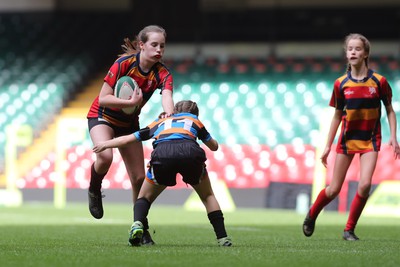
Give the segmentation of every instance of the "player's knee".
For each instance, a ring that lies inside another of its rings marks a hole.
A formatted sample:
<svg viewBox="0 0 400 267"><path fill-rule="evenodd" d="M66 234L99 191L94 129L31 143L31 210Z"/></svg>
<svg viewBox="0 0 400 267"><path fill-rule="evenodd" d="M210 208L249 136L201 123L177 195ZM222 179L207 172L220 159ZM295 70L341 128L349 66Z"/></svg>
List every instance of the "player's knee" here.
<svg viewBox="0 0 400 267"><path fill-rule="evenodd" d="M368 196L371 188L371 183L362 183L360 182L358 186L358 191L361 196Z"/></svg>
<svg viewBox="0 0 400 267"><path fill-rule="evenodd" d="M327 197L331 199L335 198L340 192L340 188L328 187L325 191Z"/></svg>
<svg viewBox="0 0 400 267"><path fill-rule="evenodd" d="M107 169L111 166L113 159L113 154L111 153L99 153L96 155L96 159L98 166L101 166L101 168L107 168Z"/></svg>

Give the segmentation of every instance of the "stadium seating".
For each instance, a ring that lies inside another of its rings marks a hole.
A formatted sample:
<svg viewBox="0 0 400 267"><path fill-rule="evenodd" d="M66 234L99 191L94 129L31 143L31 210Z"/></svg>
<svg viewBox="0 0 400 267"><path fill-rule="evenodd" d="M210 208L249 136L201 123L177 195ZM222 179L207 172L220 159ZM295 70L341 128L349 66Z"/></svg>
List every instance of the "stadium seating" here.
<svg viewBox="0 0 400 267"><path fill-rule="evenodd" d="M208 160L209 169L218 177L223 177L229 187L266 187L272 181L300 183L312 183L315 160L315 148L320 123L328 118L319 118L326 107L331 95L331 89L328 80L311 81L311 79L272 81L250 81L245 74L242 82L222 82L186 83L175 89L175 102L184 99L191 99L199 103L200 111L200 116L210 132L222 144L219 153L208 153ZM68 172L68 186L82 188L86 186L90 168L89 162L93 159L89 148L75 147L74 150L85 150L81 154L74 152L69 152L68 160L71 165ZM113 165L110 170L114 179L105 181L108 187L126 188L130 186L129 181L124 171L123 164L117 152ZM52 177L50 169L43 170L39 168L31 172L26 179L26 186L52 186L52 180L45 177ZM160 98L152 98L142 113L142 126L150 122L153 114L159 114L160 108ZM28 92L37 97L40 95L38 87L34 85L30 85L21 97L26 101ZM357 166L349 170L350 180L357 179L357 173L353 173ZM388 126L386 120L382 120L384 137L388 134ZM15 108L26 106L26 110L36 107L32 103L27 105L14 104ZM10 86L8 94L15 94L15 86ZM9 103L14 97L4 97L3 103ZM47 101L33 101L40 107ZM390 178L390 171L385 173L382 179ZM48 94L42 92L42 97L49 98ZM305 70L301 67L296 67L297 71ZM50 86L46 91L50 92L54 85ZM54 164L51 159L47 159L50 165ZM34 173L42 173L34 178ZM398 108L398 101L393 104ZM44 113L49 112L43 107ZM396 91L398 84L394 83Z"/></svg>
<svg viewBox="0 0 400 267"><path fill-rule="evenodd" d="M103 69L104 62L111 62L115 57L113 40L116 36L121 40L119 36L129 31L118 22L125 20L124 15L110 14L109 19L119 25L112 30L109 38L105 38L101 35L93 33L93 27L99 30L113 27L112 23L107 22L103 19L102 14L75 14L79 19L71 20L71 14L39 13L9 13L1 14L0 21L0 29L2 36L0 43L0 66L2 70L0 74L0 148L0 174L4 172L5 148L5 127L9 124L26 124L32 127L34 136L38 136L54 119L55 115L60 112L63 105L72 99L92 75ZM115 21L111 18L115 16Z"/></svg>
<svg viewBox="0 0 400 267"><path fill-rule="evenodd" d="M255 57L243 58L239 57L221 58L212 56L198 59L192 58L167 59L165 63L173 72L175 83L174 100L190 99L199 103L201 119L209 131L221 143L221 149L215 153L207 152L209 172L224 180L230 188L244 188L267 187L270 182L301 183L311 184L315 165L315 147L319 145L319 127L331 118L322 117L328 107L334 79L344 73L346 67L342 59L329 57L279 58L275 57L259 58ZM99 65L108 66L116 56L114 52L115 40L131 30L121 28L108 38L91 32L92 27L113 27L102 20L101 15L93 15L70 24L65 15L44 17L39 20L40 14L25 17L17 14L1 16L0 27L4 36L0 42L0 133L0 147L5 148L5 128L9 123L28 124L34 129L35 137L41 133L61 110L63 106L80 92L92 73L99 71ZM71 188L86 188L93 155L89 146L78 145L68 149L66 158L67 170L67 186ZM50 153L40 164L18 180L18 186L22 188L51 188L55 181L54 165L56 160L54 153ZM400 67L397 58L385 56L371 57L370 66L385 75L389 80L396 95L400 95ZM114 161L104 186L110 188L129 188L130 184L119 155L115 152ZM149 104L142 110L141 125L147 125L161 110L160 97L152 97ZM400 167L394 163L390 169L378 164L377 171L381 174L376 181L387 179L399 179L391 174ZM389 134L385 111L383 112L382 129L385 143ZM397 113L400 109L400 101L395 97L393 105ZM385 148L381 162L389 159L390 152ZM358 178L352 167L349 173L350 180ZM145 145L145 154L148 161L151 148ZM104 64L99 64L98 54L104 55ZM16 33L27 37L21 43ZM0 163L4 162L4 150L0 154ZM112 44L105 42L113 37ZM328 171L328 181L332 175ZM5 172L0 166L0 173Z"/></svg>

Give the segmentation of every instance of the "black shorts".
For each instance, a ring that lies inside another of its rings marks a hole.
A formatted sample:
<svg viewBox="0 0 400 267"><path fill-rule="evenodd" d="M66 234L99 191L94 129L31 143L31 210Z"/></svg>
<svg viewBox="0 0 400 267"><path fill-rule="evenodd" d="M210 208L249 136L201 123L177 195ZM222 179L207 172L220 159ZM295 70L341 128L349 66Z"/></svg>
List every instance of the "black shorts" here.
<svg viewBox="0 0 400 267"><path fill-rule="evenodd" d="M113 129L115 137L131 134L136 131L139 130L139 125L135 125L135 123L131 123L133 124L129 127L119 127L112 124L105 120L99 120L99 118L88 118L88 125L89 133L94 126L102 124L106 125Z"/></svg>
<svg viewBox="0 0 400 267"><path fill-rule="evenodd" d="M176 185L176 177L178 173L182 175L184 182L191 185L195 185L200 183L201 179L206 171L206 164L205 166L206 156L204 151L197 142L188 140L177 140L175 141L167 141L159 143L152 152L149 169L147 175L147 179L152 183L161 185L170 186Z"/></svg>

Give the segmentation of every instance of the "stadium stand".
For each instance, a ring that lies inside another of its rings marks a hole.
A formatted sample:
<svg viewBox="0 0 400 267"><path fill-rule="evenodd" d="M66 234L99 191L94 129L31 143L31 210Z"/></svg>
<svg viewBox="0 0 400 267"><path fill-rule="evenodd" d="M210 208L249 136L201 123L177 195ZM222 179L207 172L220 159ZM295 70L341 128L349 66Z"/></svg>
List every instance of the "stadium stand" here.
<svg viewBox="0 0 400 267"><path fill-rule="evenodd" d="M325 56L283 57L271 54L265 57L235 55L192 57L168 57L165 62L174 74L175 82L174 101L189 98L199 103L201 120L222 146L217 153L207 152L209 172L224 181L229 188L268 188L271 183L277 183L311 185L314 177L319 128L325 119L320 117L330 100L333 80L344 72L345 64L340 56ZM117 55L122 38L132 30L127 14L107 14L108 20L103 19L104 14L68 13L30 14L2 14L0 18L0 31L5 37L0 40L0 134L0 147L5 148L5 129L8 124L29 124L34 131L34 144L26 149L18 148L19 178L16 185L20 188L53 188L56 177L55 170L56 155L54 149L55 144L47 141L54 137L57 117L70 112L85 117L84 112L98 90L106 69ZM67 148L66 157L67 188L87 189L90 167L93 157L90 140ZM391 82L395 95L400 95L400 68L397 56L383 54L371 58L371 67L385 75ZM113 164L103 186L112 189L130 189L130 184L120 157L116 151ZM373 182L398 179L394 174L400 167L397 162L388 168L382 164L391 157L388 148L384 147L377 169L380 175ZM160 99L156 97L143 110L141 125L146 125L160 110ZM357 181L356 164L349 172L349 181ZM389 133L385 116L382 120L384 142ZM4 148L0 153L0 178L4 170ZM145 146L145 159L149 159L152 145L148 142ZM400 111L400 102L396 97L394 105L396 111ZM176 188L186 188L181 181ZM223 18L211 16L217 22ZM19 36L27 36L22 43ZM327 178L328 183L331 175L328 171ZM5 184L3 175L0 185ZM172 32L170 39L176 37Z"/></svg>
<svg viewBox="0 0 400 267"><path fill-rule="evenodd" d="M91 79L95 78L100 69L104 71L105 62L110 62L116 57L114 40L122 40L128 30L123 27L110 30L113 25L103 20L101 14L27 13L5 13L0 16L0 28L3 37L0 43L1 58L0 63L3 67L0 76L0 91L1 95L0 110L0 147L5 148L5 129L7 124L28 124L34 131L34 137L38 137L54 119L54 115L60 113L62 107L71 100ZM108 39L99 34L92 32L94 24L97 30L104 30L111 33ZM116 24L127 18L123 15L110 13L109 18L115 17ZM0 173L4 172L4 149L0 150ZM71 20L72 15L79 19ZM23 41L19 39L23 37Z"/></svg>

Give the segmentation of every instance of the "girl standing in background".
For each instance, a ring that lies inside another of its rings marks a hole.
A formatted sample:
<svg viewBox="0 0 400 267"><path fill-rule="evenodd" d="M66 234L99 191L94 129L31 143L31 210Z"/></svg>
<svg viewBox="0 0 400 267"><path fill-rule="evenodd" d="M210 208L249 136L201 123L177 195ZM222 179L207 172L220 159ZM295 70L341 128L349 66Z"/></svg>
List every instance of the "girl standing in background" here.
<svg viewBox="0 0 400 267"><path fill-rule="evenodd" d="M396 115L391 104L392 100L392 90L385 77L368 68L368 61L370 53L370 44L367 38L360 34L355 33L346 36L344 47L348 64L347 73L335 80L333 93L329 105L336 109L332 119L326 146L321 158L323 166L327 167L327 160L338 128L341 123L341 129L336 149L337 153L333 169L333 175L331 183L321 191L308 213L303 224L303 234L308 237L313 234L316 220L321 210L333 200L340 193L346 174L355 154L360 154L360 178L356 194L351 204L348 219L343 234L343 240L354 241L359 240L355 233L355 228L370 193L372 177L375 169L381 144L381 100L385 107L390 128L390 136L389 145L393 147L394 159L400 158L400 150L396 133L397 124Z"/></svg>

